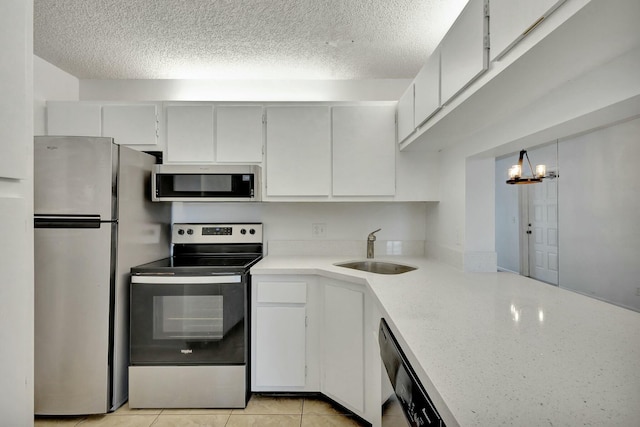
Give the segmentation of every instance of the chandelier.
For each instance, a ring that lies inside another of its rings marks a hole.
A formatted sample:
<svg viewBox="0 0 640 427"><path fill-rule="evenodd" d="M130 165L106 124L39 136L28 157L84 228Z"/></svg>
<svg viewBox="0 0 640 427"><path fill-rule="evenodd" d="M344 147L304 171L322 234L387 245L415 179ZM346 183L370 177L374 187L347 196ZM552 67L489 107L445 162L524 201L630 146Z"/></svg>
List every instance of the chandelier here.
<svg viewBox="0 0 640 427"><path fill-rule="evenodd" d="M557 173L551 172L547 173L546 166L541 164L536 166L535 173L526 150L521 150L519 156L518 164L511 166L508 170L508 177L507 184L529 184L540 183L545 178L553 178L557 177ZM525 156L529 166L530 176L523 176L523 160Z"/></svg>

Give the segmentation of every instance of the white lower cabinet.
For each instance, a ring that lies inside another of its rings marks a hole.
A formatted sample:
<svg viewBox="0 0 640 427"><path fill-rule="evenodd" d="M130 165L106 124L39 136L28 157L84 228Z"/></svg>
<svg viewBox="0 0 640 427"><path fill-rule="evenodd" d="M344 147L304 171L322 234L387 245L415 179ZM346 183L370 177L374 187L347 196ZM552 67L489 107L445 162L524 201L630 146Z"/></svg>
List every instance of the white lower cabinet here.
<svg viewBox="0 0 640 427"><path fill-rule="evenodd" d="M371 423L375 427L380 425L381 390L381 368L377 338L377 330L380 318L379 312L363 285L312 275L252 275L251 390L255 392L319 392Z"/></svg>
<svg viewBox="0 0 640 427"><path fill-rule="evenodd" d="M322 393L344 406L360 414L364 412L364 295L362 291L352 289L349 283L337 282L327 280L324 284L322 335L321 333L323 354L321 363L322 369Z"/></svg>
<svg viewBox="0 0 640 427"><path fill-rule="evenodd" d="M251 377L251 391L319 391L318 378L318 344L315 319L317 310L312 306L312 298L318 300L314 295L317 291L316 277L298 276L263 276L255 275L252 279Z"/></svg>
<svg viewBox="0 0 640 427"><path fill-rule="evenodd" d="M290 306L256 307L256 363L254 367L256 372L255 382L256 386L297 387L304 387L306 383L306 377L305 373L306 363L305 347L306 343L306 328L305 324L306 308L302 306Z"/></svg>

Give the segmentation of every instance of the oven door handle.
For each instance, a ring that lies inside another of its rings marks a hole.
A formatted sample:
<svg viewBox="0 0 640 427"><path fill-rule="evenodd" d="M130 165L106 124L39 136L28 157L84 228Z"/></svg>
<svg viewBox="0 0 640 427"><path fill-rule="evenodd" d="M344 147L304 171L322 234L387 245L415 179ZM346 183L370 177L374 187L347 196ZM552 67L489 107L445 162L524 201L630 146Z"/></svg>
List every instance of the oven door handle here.
<svg viewBox="0 0 640 427"><path fill-rule="evenodd" d="M242 283L242 276L238 275L224 275L202 276L163 275L152 276L146 275L143 276L139 275L131 275L131 283L150 284L165 284L169 285L176 284L214 284L237 283Z"/></svg>

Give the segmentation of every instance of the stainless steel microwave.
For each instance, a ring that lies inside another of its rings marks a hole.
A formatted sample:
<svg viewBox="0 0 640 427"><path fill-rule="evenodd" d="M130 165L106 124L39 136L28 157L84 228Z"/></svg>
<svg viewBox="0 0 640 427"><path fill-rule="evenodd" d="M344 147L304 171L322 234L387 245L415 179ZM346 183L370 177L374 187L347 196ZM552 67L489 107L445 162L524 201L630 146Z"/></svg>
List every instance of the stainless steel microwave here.
<svg viewBox="0 0 640 427"><path fill-rule="evenodd" d="M152 201L171 201L206 202L211 201L226 202L261 201L261 168L256 165L156 165L152 175Z"/></svg>

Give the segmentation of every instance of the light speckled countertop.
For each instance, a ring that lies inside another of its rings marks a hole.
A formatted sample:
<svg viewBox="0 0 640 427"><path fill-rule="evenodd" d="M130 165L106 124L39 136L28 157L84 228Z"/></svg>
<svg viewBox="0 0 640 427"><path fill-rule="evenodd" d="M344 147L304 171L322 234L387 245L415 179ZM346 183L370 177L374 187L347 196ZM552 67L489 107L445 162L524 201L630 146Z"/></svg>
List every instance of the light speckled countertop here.
<svg viewBox="0 0 640 427"><path fill-rule="evenodd" d="M366 273L334 266L335 262L349 261L345 258L319 257L267 256L251 269L252 274L314 274L363 284L371 291L414 368L447 424L464 426L511 425L525 426L550 425L640 426L640 313L625 309L510 273L466 273L433 260L403 257L379 258L419 267L416 271L393 276Z"/></svg>

